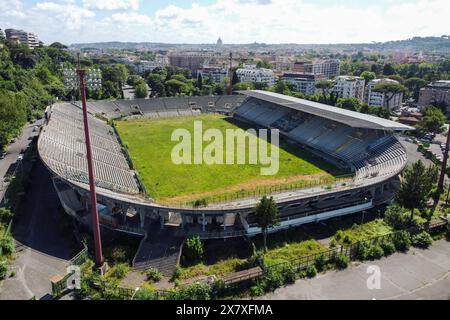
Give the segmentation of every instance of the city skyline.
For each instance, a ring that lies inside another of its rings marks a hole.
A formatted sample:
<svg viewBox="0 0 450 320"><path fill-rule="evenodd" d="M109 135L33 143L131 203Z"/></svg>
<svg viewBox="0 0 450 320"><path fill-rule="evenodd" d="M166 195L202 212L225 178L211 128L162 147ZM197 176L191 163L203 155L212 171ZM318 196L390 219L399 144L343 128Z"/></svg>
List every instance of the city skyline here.
<svg viewBox="0 0 450 320"><path fill-rule="evenodd" d="M193 44L215 43L220 35L225 44L242 44L255 42L276 44L283 43L315 44L338 43L365 43L407 39L416 36L439 36L446 33L446 17L450 16L450 11L444 0L430 0L380 1L376 3L349 0L338 2L327 0L316 1L272 0L199 0L193 3L177 0L168 2L158 1L130 0L98 1L84 0L43 1L35 0L0 0L0 29L17 28L36 33L46 43L57 41L69 44L75 43L115 41L136 42L187 43Z"/></svg>

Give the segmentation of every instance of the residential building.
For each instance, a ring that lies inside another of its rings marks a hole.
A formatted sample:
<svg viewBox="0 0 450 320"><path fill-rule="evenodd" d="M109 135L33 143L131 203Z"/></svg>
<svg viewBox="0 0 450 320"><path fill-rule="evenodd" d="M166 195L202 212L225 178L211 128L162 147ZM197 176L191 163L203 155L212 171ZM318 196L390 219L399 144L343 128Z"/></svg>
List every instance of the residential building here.
<svg viewBox="0 0 450 320"><path fill-rule="evenodd" d="M425 87L420 89L420 93L418 101L418 105L421 107L425 107L434 104L442 104L446 106L448 113L450 110L450 80L440 80L429 84Z"/></svg>
<svg viewBox="0 0 450 320"><path fill-rule="evenodd" d="M256 82L267 83L268 87L273 87L278 79L272 70L263 68L241 68L236 70L236 73L241 83L242 82Z"/></svg>
<svg viewBox="0 0 450 320"><path fill-rule="evenodd" d="M300 92L304 94L314 94L317 90L315 86L320 80L325 80L325 76L322 74L317 74L301 72L289 72L283 74L282 79L284 81L293 87L293 90Z"/></svg>
<svg viewBox="0 0 450 320"><path fill-rule="evenodd" d="M375 79L370 81L367 85L365 91L365 102L370 106L381 106L389 109L390 110L394 110L400 108L402 103L403 98L403 94L402 92L394 94L390 93L382 93L373 90L378 84L383 83L392 83L399 84L399 82L391 79L383 78L381 79Z"/></svg>
<svg viewBox="0 0 450 320"><path fill-rule="evenodd" d="M40 43L39 39L38 38L35 34L21 30L13 29L6 29L5 32L6 37L7 41L10 41L26 45L27 46L31 49L33 49L39 47Z"/></svg>
<svg viewBox="0 0 450 320"><path fill-rule="evenodd" d="M136 70L139 74L143 74L148 71L152 71L157 68L162 68L167 64L162 61L163 60L155 59L155 61L152 61L142 60L136 63Z"/></svg>
<svg viewBox="0 0 450 320"><path fill-rule="evenodd" d="M351 98L353 97L357 99L361 102L365 101L364 100L365 81L362 77L348 76L339 76L335 78L333 90L340 98Z"/></svg>
<svg viewBox="0 0 450 320"><path fill-rule="evenodd" d="M218 83L222 83L225 79L225 78L229 76L229 71L227 68L218 66L203 66L202 68L197 71L197 77L201 76L204 81L207 78L211 79L211 81Z"/></svg>
<svg viewBox="0 0 450 320"><path fill-rule="evenodd" d="M203 65L208 56L202 54L194 53L177 53L169 55L169 64L172 66L188 69L192 72L195 76L198 69L199 70Z"/></svg>
<svg viewBox="0 0 450 320"><path fill-rule="evenodd" d="M326 60L302 61L295 62L293 66L293 72L301 72L319 74L323 74L327 79L331 79L336 77L340 75L340 61L336 59L330 59Z"/></svg>

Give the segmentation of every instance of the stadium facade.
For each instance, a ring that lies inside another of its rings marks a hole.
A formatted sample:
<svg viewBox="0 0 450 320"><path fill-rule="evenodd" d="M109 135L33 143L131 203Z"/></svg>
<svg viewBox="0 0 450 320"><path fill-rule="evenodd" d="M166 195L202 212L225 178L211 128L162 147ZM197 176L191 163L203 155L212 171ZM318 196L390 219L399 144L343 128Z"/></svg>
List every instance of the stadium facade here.
<svg viewBox="0 0 450 320"><path fill-rule="evenodd" d="M115 128L107 120L128 117L141 117L154 118L191 116L203 113L216 113L227 114L258 128L278 128L282 138L340 168L353 172L354 176L344 183L278 192L273 194L278 206L281 218L280 225L269 231L273 232L301 224L324 220L370 209L390 202L399 183L398 177L407 163L407 153L394 134L413 128L392 121L270 92L253 90L240 92L236 96L187 97L88 102L89 119L92 140L100 220L102 227L125 233L143 235L150 224L158 223L162 229L168 226L178 228L183 235L198 234L205 239L214 239L256 235L262 232L255 221L254 210L259 198L253 197L206 205L202 207L186 206L171 207L159 204L148 197ZM90 225L89 190L81 108L77 103L57 103L46 111L46 122L39 137L38 148L41 159L53 175L53 182L62 205L67 213L84 224Z"/></svg>

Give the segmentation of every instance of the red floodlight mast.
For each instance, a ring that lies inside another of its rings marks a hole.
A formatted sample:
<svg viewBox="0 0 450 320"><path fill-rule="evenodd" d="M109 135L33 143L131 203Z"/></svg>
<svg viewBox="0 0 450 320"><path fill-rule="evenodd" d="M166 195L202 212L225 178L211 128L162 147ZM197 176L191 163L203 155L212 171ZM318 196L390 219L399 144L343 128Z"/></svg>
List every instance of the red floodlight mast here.
<svg viewBox="0 0 450 320"><path fill-rule="evenodd" d="M79 61L78 66L77 73L79 76L79 86L81 95L83 115L86 147L86 152L88 169L91 203L92 226L94 238L95 250L95 258L96 266L100 268L103 266L104 259L103 259L98 212L97 207L97 203L95 183L95 177L93 162L91 142L89 128L87 109L86 96L86 70L81 69Z"/></svg>

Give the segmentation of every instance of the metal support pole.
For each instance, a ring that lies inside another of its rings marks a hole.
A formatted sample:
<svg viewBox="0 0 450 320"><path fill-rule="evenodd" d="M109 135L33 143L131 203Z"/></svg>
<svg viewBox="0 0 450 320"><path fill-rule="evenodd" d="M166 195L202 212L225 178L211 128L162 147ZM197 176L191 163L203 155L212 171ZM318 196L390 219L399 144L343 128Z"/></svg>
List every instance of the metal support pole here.
<svg viewBox="0 0 450 320"><path fill-rule="evenodd" d="M86 88L85 81L86 71L78 68L77 72L79 76L80 84L80 91L82 100L82 104L84 125L86 148L86 152L88 169L90 190L91 205L92 225L93 233L94 237L95 251L95 256L96 266L99 267L103 266L103 258L101 241L99 221L97 206L97 201L95 184L94 171L92 151L88 119L86 97Z"/></svg>
<svg viewBox="0 0 450 320"><path fill-rule="evenodd" d="M446 174L446 170L448 157L449 148L450 138L450 126L449 124L447 135L447 137L445 149L443 157L442 167L441 168L441 172L438 185L438 189L442 191L443 190L445 174Z"/></svg>

